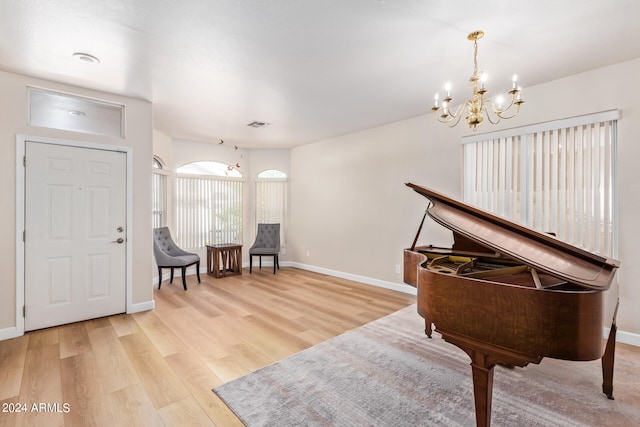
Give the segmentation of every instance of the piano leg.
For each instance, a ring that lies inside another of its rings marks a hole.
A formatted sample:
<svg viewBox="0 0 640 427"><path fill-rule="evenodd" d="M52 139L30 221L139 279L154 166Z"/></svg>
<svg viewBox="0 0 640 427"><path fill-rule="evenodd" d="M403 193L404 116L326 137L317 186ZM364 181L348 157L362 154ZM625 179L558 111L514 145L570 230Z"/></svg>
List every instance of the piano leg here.
<svg viewBox="0 0 640 427"><path fill-rule="evenodd" d="M425 333L430 339L432 336L432 324L426 317L425 319Z"/></svg>
<svg viewBox="0 0 640 427"><path fill-rule="evenodd" d="M617 327L614 321L611 327L604 354L601 360L603 375L603 383L602 388L603 392L609 399L613 400L613 375L614 369L615 347Z"/></svg>
<svg viewBox="0 0 640 427"><path fill-rule="evenodd" d="M476 423L477 427L489 427L491 420L492 392L493 384L493 375L495 364L488 362L488 357L480 352L476 352L471 364L472 370L476 416Z"/></svg>

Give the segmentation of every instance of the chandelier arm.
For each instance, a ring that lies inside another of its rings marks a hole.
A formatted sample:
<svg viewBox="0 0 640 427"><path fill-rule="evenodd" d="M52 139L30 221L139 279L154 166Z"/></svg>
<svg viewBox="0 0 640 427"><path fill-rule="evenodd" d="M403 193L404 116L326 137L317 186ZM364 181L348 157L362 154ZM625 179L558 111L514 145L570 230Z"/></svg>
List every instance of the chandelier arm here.
<svg viewBox="0 0 640 427"><path fill-rule="evenodd" d="M441 109L434 110L437 119L442 123L448 123L455 120L456 123L459 122L461 116L460 112L461 113L463 106L466 106L466 102L465 104L462 104L457 107L455 112L449 112L445 115L446 114L438 114L438 113Z"/></svg>
<svg viewBox="0 0 640 427"><path fill-rule="evenodd" d="M463 111L469 108L470 102L468 99L464 104L460 104L456 110L456 112L451 116L456 119L454 120L456 121L450 120L449 122L445 123L451 128L455 126L459 123L461 119L463 114L462 113Z"/></svg>
<svg viewBox="0 0 640 427"><path fill-rule="evenodd" d="M494 112L498 115L509 110L514 104L516 100L516 95L515 93L511 95L511 97L509 105L503 108L499 108L495 106L495 105L492 100L491 102L491 106Z"/></svg>
<svg viewBox="0 0 640 427"><path fill-rule="evenodd" d="M504 119L509 119L514 117L519 113L522 102L518 103L515 103L516 107L515 112L511 115L507 116L502 113L506 113L509 108L506 109L499 113L496 112L496 114L499 118Z"/></svg>
<svg viewBox="0 0 640 427"><path fill-rule="evenodd" d="M437 120L438 121L446 124L456 119L456 117L449 114L445 115L443 114L439 114L438 110L434 111L434 114Z"/></svg>
<svg viewBox="0 0 640 427"><path fill-rule="evenodd" d="M451 127L455 127L460 121L462 116L460 113L456 118L455 122L449 123L447 123L448 127L453 128Z"/></svg>
<svg viewBox="0 0 640 427"><path fill-rule="evenodd" d="M488 99L487 99L483 101L483 106L482 110L484 111L486 117L491 124L498 124L500 121L501 117L497 112L494 106L492 101ZM492 118L492 112L495 117L496 118ZM490 108L486 107L489 106Z"/></svg>
<svg viewBox="0 0 640 427"><path fill-rule="evenodd" d="M458 119L459 120L461 116L461 113L463 109L467 104L468 101L463 104L458 105L458 106L456 109L455 113L450 113L450 115Z"/></svg>
<svg viewBox="0 0 640 427"><path fill-rule="evenodd" d="M459 106L455 114L448 114L447 116L441 115L443 114L438 114L438 111L434 111L437 121L438 121L445 124L449 127L451 128L455 126L459 123L462 116L460 113L460 109L461 107Z"/></svg>
<svg viewBox="0 0 640 427"><path fill-rule="evenodd" d="M501 108L496 107L492 100L486 100L484 104L490 104L492 110L496 116L502 119L509 119L515 117L519 112L521 104L525 102L517 99L518 93L511 93L511 100L508 106ZM515 112L511 115L505 115L515 104L517 107ZM495 125L497 123L491 122ZM487 111L489 110L487 107Z"/></svg>

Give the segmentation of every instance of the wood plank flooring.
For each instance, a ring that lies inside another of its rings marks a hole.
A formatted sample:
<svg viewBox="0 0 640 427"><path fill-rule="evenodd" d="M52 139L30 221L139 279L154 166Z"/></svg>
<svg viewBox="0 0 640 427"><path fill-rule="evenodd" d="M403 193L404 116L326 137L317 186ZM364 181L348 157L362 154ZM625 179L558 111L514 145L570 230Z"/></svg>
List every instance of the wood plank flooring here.
<svg viewBox="0 0 640 427"><path fill-rule="evenodd" d="M276 275L268 268L221 279L203 275L199 285L193 275L187 278L189 290L184 292L179 276L171 286L165 281L161 290L155 290L156 310L97 319L28 333L21 337L0 342L0 412L0 426L240 426L240 422L210 389L414 303L414 296L293 268L281 268Z"/></svg>

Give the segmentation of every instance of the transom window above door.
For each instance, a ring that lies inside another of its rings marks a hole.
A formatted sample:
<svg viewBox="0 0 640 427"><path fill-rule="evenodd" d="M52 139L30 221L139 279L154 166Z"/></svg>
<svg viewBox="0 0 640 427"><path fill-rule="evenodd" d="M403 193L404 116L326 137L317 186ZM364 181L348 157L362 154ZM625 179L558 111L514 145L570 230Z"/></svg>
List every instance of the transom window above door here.
<svg viewBox="0 0 640 427"><path fill-rule="evenodd" d="M33 126L123 138L125 137L124 115L126 110L123 105L98 100L69 94L36 88L28 87L28 124Z"/></svg>

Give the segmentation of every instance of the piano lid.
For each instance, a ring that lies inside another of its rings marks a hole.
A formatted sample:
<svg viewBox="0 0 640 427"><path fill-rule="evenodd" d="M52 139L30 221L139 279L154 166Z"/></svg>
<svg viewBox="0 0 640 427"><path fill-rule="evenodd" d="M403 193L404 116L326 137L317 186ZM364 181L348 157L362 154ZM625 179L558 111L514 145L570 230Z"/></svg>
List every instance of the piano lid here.
<svg viewBox="0 0 640 427"><path fill-rule="evenodd" d="M405 184L430 200L431 204L427 209L427 213L433 220L447 228L464 236L502 255L519 261L533 268L585 287L596 290L605 290L609 288L619 264L616 260L608 259L561 241L552 236L515 223L511 221L447 197L432 190L410 183Z"/></svg>

